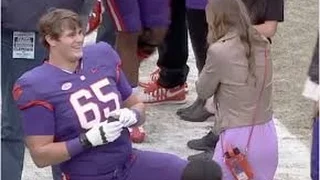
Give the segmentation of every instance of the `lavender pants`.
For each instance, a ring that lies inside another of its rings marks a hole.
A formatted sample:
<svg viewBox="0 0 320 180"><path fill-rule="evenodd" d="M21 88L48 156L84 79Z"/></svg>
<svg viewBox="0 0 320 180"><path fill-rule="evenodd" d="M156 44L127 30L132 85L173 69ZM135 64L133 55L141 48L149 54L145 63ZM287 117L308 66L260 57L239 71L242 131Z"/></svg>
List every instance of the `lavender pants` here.
<svg viewBox="0 0 320 180"><path fill-rule="evenodd" d="M264 124L259 125L255 125L249 147L247 154L247 158L252 168L254 175L253 180L273 180L277 168L278 162L278 150L277 135L274 123L274 119ZM220 138L215 149L213 159L219 163L222 168L223 172L223 180L234 180L234 178L224 162L222 149L221 144L221 136L222 134L223 139L224 149L226 149L225 144L230 144L234 147L238 147L242 152L244 152L248 139L251 129L250 125L249 127L244 127L229 129L220 134Z"/></svg>

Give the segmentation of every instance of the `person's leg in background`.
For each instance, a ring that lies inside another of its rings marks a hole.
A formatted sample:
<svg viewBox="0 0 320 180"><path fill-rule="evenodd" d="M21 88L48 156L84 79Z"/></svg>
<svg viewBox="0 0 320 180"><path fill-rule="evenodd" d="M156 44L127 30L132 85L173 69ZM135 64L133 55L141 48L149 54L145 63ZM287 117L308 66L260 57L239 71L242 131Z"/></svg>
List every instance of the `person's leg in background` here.
<svg viewBox="0 0 320 180"><path fill-rule="evenodd" d="M192 47L195 55L197 68L198 69L198 73L200 73L203 68L205 64L206 58L207 48L208 50L207 38L208 26L206 20L205 10L201 9L195 9L187 8L187 18L188 28L190 36Z"/></svg>
<svg viewBox="0 0 320 180"><path fill-rule="evenodd" d="M168 1L158 0L149 1L145 0L140 0L130 1L130 5L127 1L121 0L115 1L107 0L107 4L108 10L113 20L115 25L118 32L117 33L115 47L122 61L122 68L132 87L134 88L138 86L139 68L140 62L137 55L138 47L138 39L144 27L150 29L150 36L148 40L150 44L160 44L166 32L167 27L169 24L169 5Z"/></svg>
<svg viewBox="0 0 320 180"><path fill-rule="evenodd" d="M311 174L312 180L318 180L319 178L319 101L318 97L319 79L319 35L318 33L317 41L315 46L311 63L309 66L308 74L308 78L304 89L303 95L309 99L311 99L315 101L313 111L314 122L313 123L312 141L311 160Z"/></svg>
<svg viewBox="0 0 320 180"><path fill-rule="evenodd" d="M137 87L138 81L139 67L139 63L136 52L137 52L137 47L138 37L142 28L139 5L138 0L127 1L123 0L114 1L110 0L106 0L106 6L111 18L113 21L117 31L116 36L115 48L119 55L122 62L122 68L129 82L133 88Z"/></svg>
<svg viewBox="0 0 320 180"><path fill-rule="evenodd" d="M154 1L146 0L139 0L141 16L141 20L143 25L143 32L139 38L139 43L145 44L141 46L139 46L139 49L148 49L149 45L149 49L153 49L153 50L161 44L162 44L165 36L167 32L168 27L170 23L170 7L169 0L152 0Z"/></svg>
<svg viewBox="0 0 320 180"><path fill-rule="evenodd" d="M150 0L139 0L131 1L128 5L128 1L122 0L115 1L107 0L107 7L110 14L114 22L117 32L115 47L122 61L122 68L132 87L134 88L138 86L139 68L140 62L137 55L138 49L138 39L144 27L150 29L150 33L149 44L160 44L166 32L166 30L169 24L169 5L168 1L158 0L148 1Z"/></svg>
<svg viewBox="0 0 320 180"><path fill-rule="evenodd" d="M186 63L188 58L188 44L187 35L185 0L171 0L171 23L163 43L158 49L159 53L159 57L157 65L160 69L159 76L151 82L144 86L144 95L143 99L145 103L156 103L165 102L184 103L186 99L186 93L184 89L185 88L185 84L189 70L189 68Z"/></svg>
<svg viewBox="0 0 320 180"><path fill-rule="evenodd" d="M138 58L138 40L141 33L144 29L148 29L148 38L146 38L147 44L154 44L156 45L161 43L165 34L170 21L169 20L169 11L170 9L168 0L140 0L130 1L130 5L127 0L119 0L115 2L110 0L106 0L106 6L118 32L116 38L115 49L117 50L122 61L122 68L133 89L135 94L138 83L140 60ZM143 142L144 133L140 126L140 128L133 128L131 131L131 141L139 143Z"/></svg>
<svg viewBox="0 0 320 180"><path fill-rule="evenodd" d="M195 9L187 8L187 13L188 27L194 54L195 54L197 68L199 73L200 73L205 63L206 58L206 54L208 47L207 40L207 33L208 29L206 20L205 9ZM195 102L190 106L186 108L179 109L177 112L181 119L188 121L195 122L201 122L205 121L209 117L213 115L207 111L205 107L206 101L201 99L197 98Z"/></svg>
<svg viewBox="0 0 320 180"><path fill-rule="evenodd" d="M110 18L110 13L108 8L105 8L105 9L102 15L102 21L98 29L96 40L96 42L103 41L108 43L112 46L116 45L115 44L116 38L116 30L112 21L111 16ZM103 6L106 7L107 7L107 1L104 0L103 2Z"/></svg>
<svg viewBox="0 0 320 180"><path fill-rule="evenodd" d="M83 27L86 31L86 33L93 31L98 24L99 24L101 7L101 0L83 0L83 5L79 13L81 19L83 23ZM96 18L92 18L94 19L92 23L91 15L95 16L99 16ZM94 24L94 27L91 27L92 24Z"/></svg>
<svg viewBox="0 0 320 180"><path fill-rule="evenodd" d="M315 118L314 119L313 125L312 140L311 158L311 176L312 180L318 180L319 178L319 116Z"/></svg>
<svg viewBox="0 0 320 180"><path fill-rule="evenodd" d="M208 47L207 40L207 36L208 28L206 20L205 9L206 1L192 1L188 0L187 3L187 19L189 32L192 45L196 60L196 63L199 74L200 73L205 63L206 58L206 54ZM213 155L213 150L219 138L219 135L216 135L213 130L210 130L208 134L203 137L199 139L195 139L191 140L187 143L187 146L192 149L204 151L202 153L189 156L188 159L190 160L205 159L211 159ZM205 107L206 101L201 99L197 98L195 102L191 105L185 108L178 109L177 114L182 119L187 121L196 122L201 122L206 121L208 117L212 116L213 114L207 111Z"/></svg>
<svg viewBox="0 0 320 180"><path fill-rule="evenodd" d="M20 58L13 58L13 31L4 29L2 29L1 49L2 47L1 56L1 95L2 99L1 116L1 159L2 157L1 166L1 179L20 180L22 172L24 157L24 151L25 149L24 144L22 127L19 110L14 102L12 95L12 91L15 81L25 72L42 63L46 53L45 50L39 42L35 34L35 39L31 39L34 43L34 58L27 59L22 57Z"/></svg>
<svg viewBox="0 0 320 180"><path fill-rule="evenodd" d="M162 86L166 88L173 88L177 86L182 85L186 82L188 73L189 72L189 68L186 63L188 58L188 39L186 19L186 15L185 0L172 0L171 3L171 23L169 27L168 31L163 44L159 48L159 58L156 65L160 68L160 76L157 82Z"/></svg>
<svg viewBox="0 0 320 180"><path fill-rule="evenodd" d="M110 16L110 13L108 8L105 8L104 12L102 14L102 20L101 24L98 29L97 33L96 42L102 41L108 43L112 46L116 45L115 44L117 34L114 25ZM155 35L152 33L150 28L144 28L140 35L139 34L138 43L138 58L141 60L139 61L143 60L152 54L157 46L155 43L155 45L151 44L154 39L151 36ZM143 55L146 55L146 57L140 57L139 50L143 49L144 48L150 50L150 53ZM107 7L107 1L103 1L103 7ZM160 41L162 41L164 35L161 35L156 38L161 38ZM149 46L152 45L152 47ZM149 42L146 41L151 41Z"/></svg>
<svg viewBox="0 0 320 180"><path fill-rule="evenodd" d="M136 50L136 56L140 55L141 50L145 50L151 47L151 54L153 51L152 49L162 43L168 27L170 23L169 16L170 7L169 6L169 0L139 0L140 15L143 28L143 33L138 38L137 45L143 41L143 46L140 45ZM140 143L144 140L144 131L141 126L138 128L132 128L130 131L131 139L133 142ZM141 57L139 56L138 60L140 66Z"/></svg>

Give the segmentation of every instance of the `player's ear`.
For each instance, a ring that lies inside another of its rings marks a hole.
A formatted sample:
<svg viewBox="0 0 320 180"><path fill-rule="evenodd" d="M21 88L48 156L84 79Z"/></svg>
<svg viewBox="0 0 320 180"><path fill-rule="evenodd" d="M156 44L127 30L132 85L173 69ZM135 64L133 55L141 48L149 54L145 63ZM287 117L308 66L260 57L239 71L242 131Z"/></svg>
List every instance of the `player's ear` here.
<svg viewBox="0 0 320 180"><path fill-rule="evenodd" d="M56 41L53 37L52 39L52 36L48 35L45 36L45 41L50 45L48 46L53 47L57 45L57 39Z"/></svg>

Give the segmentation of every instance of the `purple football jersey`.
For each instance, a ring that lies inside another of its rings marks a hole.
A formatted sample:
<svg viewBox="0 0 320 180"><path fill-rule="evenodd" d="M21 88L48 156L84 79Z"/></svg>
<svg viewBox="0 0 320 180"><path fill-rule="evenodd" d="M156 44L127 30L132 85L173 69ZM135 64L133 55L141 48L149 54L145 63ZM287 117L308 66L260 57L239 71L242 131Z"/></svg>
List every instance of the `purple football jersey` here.
<svg viewBox="0 0 320 180"><path fill-rule="evenodd" d="M26 135L54 135L55 142L67 141L75 138L95 125L107 119L110 112L121 108L123 103L131 94L131 88L123 73L119 68L120 60L118 56L112 48L107 43L99 43L84 47L84 54L81 63L81 68L75 73L67 72L48 63L45 63L24 74L17 82L14 89L14 95L20 109L22 110L24 131ZM80 154L61 164L61 170L72 178L81 176L90 178L91 177L103 176L111 172L128 161L132 152L132 148L128 130L124 129L121 136L114 142L104 145L92 148Z"/></svg>

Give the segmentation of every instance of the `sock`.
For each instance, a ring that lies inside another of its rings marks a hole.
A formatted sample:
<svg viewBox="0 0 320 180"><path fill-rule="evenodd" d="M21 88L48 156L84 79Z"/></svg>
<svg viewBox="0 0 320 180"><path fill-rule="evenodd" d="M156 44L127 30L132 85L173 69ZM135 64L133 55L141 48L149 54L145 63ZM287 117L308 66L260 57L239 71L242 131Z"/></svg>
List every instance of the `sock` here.
<svg viewBox="0 0 320 180"><path fill-rule="evenodd" d="M139 91L139 89L136 85L136 87L132 87L132 94L137 95L138 95Z"/></svg>

